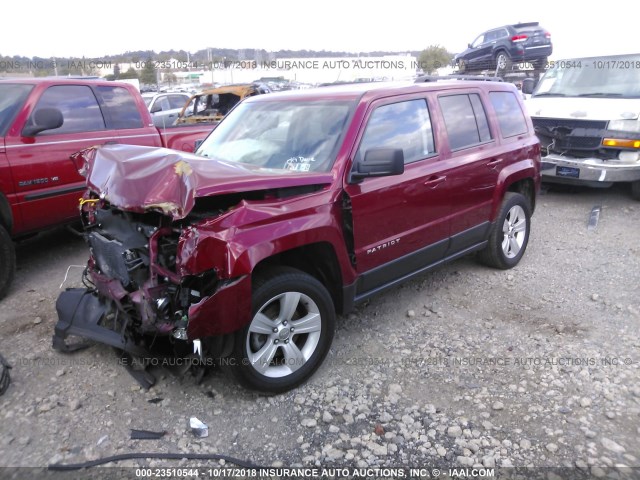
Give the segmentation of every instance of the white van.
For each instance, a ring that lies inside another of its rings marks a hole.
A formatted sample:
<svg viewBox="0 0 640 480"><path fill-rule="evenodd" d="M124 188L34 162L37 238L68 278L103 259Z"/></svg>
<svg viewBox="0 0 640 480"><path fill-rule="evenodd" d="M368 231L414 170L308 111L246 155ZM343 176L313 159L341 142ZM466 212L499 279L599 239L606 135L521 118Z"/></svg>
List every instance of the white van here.
<svg viewBox="0 0 640 480"><path fill-rule="evenodd" d="M547 182L570 183L591 186L606 187L615 182L631 182L632 197L640 201L640 54L579 58L551 62L550 67L541 78L533 92L530 84L523 85L523 93L533 93L525 103L542 146L542 179Z"/></svg>

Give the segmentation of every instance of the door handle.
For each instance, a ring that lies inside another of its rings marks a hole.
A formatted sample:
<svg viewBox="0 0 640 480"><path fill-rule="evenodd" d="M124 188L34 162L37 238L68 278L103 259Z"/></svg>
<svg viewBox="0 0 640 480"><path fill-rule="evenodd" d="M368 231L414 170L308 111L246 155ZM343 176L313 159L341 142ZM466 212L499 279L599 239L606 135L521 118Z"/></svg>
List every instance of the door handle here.
<svg viewBox="0 0 640 480"><path fill-rule="evenodd" d="M490 161L486 164L487 166L488 167L494 169L498 166L503 162L503 160L502 158L498 158Z"/></svg>
<svg viewBox="0 0 640 480"><path fill-rule="evenodd" d="M424 182L424 185L430 188L435 188L440 184L446 180L446 176L431 176L428 180Z"/></svg>

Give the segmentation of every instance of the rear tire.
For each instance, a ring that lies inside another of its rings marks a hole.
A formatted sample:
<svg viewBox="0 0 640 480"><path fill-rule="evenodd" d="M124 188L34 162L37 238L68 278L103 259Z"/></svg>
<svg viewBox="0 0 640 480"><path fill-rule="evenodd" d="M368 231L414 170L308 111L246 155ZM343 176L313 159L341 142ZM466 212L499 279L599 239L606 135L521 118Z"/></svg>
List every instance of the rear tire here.
<svg viewBox="0 0 640 480"><path fill-rule="evenodd" d="M510 269L517 265L524 254L528 243L530 228L531 209L528 201L523 195L513 192L506 192L498 215L490 233L487 246L478 255L478 260L488 266L500 269Z"/></svg>
<svg viewBox="0 0 640 480"><path fill-rule="evenodd" d="M6 295L15 275L15 249L14 244L6 229L0 224L0 300Z"/></svg>
<svg viewBox="0 0 640 480"><path fill-rule="evenodd" d="M335 328L335 311L332 299L325 286L312 276L293 268L279 267L265 271L254 281L252 299L252 321L238 333L234 345L232 372L240 383L249 388L263 392L280 393L294 388L307 380L321 364L330 348Z"/></svg>

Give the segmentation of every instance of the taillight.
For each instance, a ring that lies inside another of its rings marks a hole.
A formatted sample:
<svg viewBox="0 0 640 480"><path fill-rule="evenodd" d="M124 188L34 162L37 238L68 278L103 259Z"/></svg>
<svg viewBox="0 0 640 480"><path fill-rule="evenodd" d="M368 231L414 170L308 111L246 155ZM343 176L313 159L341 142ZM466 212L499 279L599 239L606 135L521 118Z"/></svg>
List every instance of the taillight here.
<svg viewBox="0 0 640 480"><path fill-rule="evenodd" d="M550 39L551 35L550 32L546 31L545 30L545 34L544 34L547 39Z"/></svg>
<svg viewBox="0 0 640 480"><path fill-rule="evenodd" d="M527 35L522 34L520 35L515 35L511 37L511 41L515 43L518 42L523 42L527 40Z"/></svg>

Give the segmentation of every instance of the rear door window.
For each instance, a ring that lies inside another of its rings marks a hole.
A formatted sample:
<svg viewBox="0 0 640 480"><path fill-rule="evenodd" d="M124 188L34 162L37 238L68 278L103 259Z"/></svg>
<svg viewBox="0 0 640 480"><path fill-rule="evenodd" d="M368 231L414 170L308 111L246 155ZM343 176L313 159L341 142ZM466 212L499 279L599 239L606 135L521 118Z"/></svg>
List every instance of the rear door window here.
<svg viewBox="0 0 640 480"><path fill-rule="evenodd" d="M183 108L189 97L180 95L170 95L168 98L171 110L172 109L179 109Z"/></svg>
<svg viewBox="0 0 640 480"><path fill-rule="evenodd" d="M457 95L440 96L438 100L444 117L446 129L448 136L451 150L456 150L469 147L490 141L492 138L484 108L478 94L462 94Z"/></svg>

